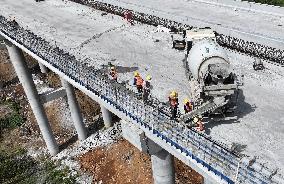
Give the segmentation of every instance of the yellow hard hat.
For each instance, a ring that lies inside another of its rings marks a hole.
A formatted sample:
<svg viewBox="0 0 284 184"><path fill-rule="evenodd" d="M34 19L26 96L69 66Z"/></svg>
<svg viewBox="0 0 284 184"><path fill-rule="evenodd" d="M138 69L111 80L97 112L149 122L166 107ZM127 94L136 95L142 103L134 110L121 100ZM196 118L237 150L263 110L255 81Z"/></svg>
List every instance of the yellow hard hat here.
<svg viewBox="0 0 284 184"><path fill-rule="evenodd" d="M152 79L153 78L149 75L147 75L146 77L146 81L147 79L148 81Z"/></svg>
<svg viewBox="0 0 284 184"><path fill-rule="evenodd" d="M177 96L177 92L176 91L172 91L170 94L170 97L176 97Z"/></svg>
<svg viewBox="0 0 284 184"><path fill-rule="evenodd" d="M139 76L139 74L136 70L134 73L135 78L137 76Z"/></svg>
<svg viewBox="0 0 284 184"><path fill-rule="evenodd" d="M197 123L198 122L198 118L196 117L194 117L193 120L194 123Z"/></svg>
<svg viewBox="0 0 284 184"><path fill-rule="evenodd" d="M185 104L189 103L191 101L187 98L185 99L184 99L183 103L184 101L184 105Z"/></svg>

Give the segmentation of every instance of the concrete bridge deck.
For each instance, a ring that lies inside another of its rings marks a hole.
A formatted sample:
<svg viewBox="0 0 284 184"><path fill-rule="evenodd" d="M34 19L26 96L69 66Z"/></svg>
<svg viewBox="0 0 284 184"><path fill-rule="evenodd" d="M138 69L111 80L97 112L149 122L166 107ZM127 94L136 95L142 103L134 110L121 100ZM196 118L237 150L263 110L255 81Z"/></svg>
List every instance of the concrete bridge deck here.
<svg viewBox="0 0 284 184"><path fill-rule="evenodd" d="M65 4L59 1L51 0L45 2L37 3L26 0L19 2L15 0L4 0L0 2L0 14L6 16L15 16L17 21L22 27L26 27L35 33L65 49L79 58L88 57L93 60L87 63L97 68L107 64L110 60L115 64L120 66L119 80L131 80L134 70L138 69L144 77L148 73L153 76L153 95L157 97L162 101L166 101L167 96L171 89L179 90L181 99L188 95L189 87L185 77L181 60L183 57L183 53L171 49L170 36L165 33L154 33L155 28L150 26L142 25L131 26L116 16L110 15L101 16L101 12L97 11L72 3ZM283 69L267 64L268 69L262 72L254 72L251 66L253 59L249 57L229 52L229 55L236 70L237 71L245 74L245 85L243 89L244 94L237 113L239 119L222 121L208 124L207 131L214 138L230 144L234 143L239 144L246 154L259 156L260 159L272 166L276 166L281 168L280 172L283 172L284 149L281 145L284 138L283 116L280 110L284 108L284 98L280 95L284 93L283 80Z"/></svg>
<svg viewBox="0 0 284 184"><path fill-rule="evenodd" d="M237 5L242 3L228 0L227 4L222 1L211 1L213 2L198 0L158 0L154 1L148 0L141 1L137 0L99 0L99 1L111 4L141 12L165 18L198 27L210 27L220 33L236 37L270 46L283 50L284 48L283 29L284 23L284 8L276 8L276 7L268 9L267 11L272 11L270 15L269 12L256 12L253 7L247 9ZM274 8L278 15L273 14ZM248 6L245 1L244 5ZM269 42L265 39L271 40Z"/></svg>

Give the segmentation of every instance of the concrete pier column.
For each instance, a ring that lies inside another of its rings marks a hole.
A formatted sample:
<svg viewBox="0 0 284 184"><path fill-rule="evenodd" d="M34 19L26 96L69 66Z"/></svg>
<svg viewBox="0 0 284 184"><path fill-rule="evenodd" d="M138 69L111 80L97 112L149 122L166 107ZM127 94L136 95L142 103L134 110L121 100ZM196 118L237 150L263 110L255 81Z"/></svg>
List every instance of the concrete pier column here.
<svg viewBox="0 0 284 184"><path fill-rule="evenodd" d="M154 181L154 184L174 184L175 182L175 174L174 167L173 156L165 150L163 148L162 150L158 152L151 155L152 169Z"/></svg>
<svg viewBox="0 0 284 184"><path fill-rule="evenodd" d="M39 62L39 66L41 71L41 73L48 73L48 68L46 66Z"/></svg>
<svg viewBox="0 0 284 184"><path fill-rule="evenodd" d="M204 177L203 182L203 184L215 184L216 182L211 181L209 178Z"/></svg>
<svg viewBox="0 0 284 184"><path fill-rule="evenodd" d="M87 137L87 131L85 126L83 120L78 103L76 97L75 91L72 85L67 81L61 78L62 86L65 88L67 96L68 102L69 107L74 124L76 131L77 131L79 140L85 140Z"/></svg>
<svg viewBox="0 0 284 184"><path fill-rule="evenodd" d="M29 70L25 61L24 56L21 50L17 47L8 41L5 41L8 52L12 63L18 76L20 82L21 82L28 99L34 114L37 121L42 134L44 140L51 155L56 155L59 151L59 149L53 134L49 123L45 112L42 104L41 104L39 96L32 78L31 72L29 72Z"/></svg>
<svg viewBox="0 0 284 184"><path fill-rule="evenodd" d="M104 122L105 127L107 127L107 128L112 126L113 125L112 118L112 113L102 105L100 106L101 108L101 110Z"/></svg>

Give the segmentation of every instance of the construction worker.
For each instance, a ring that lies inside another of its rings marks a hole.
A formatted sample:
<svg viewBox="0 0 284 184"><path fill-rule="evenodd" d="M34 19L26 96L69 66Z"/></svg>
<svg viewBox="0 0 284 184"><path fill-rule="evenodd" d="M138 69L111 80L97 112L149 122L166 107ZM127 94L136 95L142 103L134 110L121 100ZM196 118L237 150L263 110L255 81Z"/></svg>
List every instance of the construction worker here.
<svg viewBox="0 0 284 184"><path fill-rule="evenodd" d="M204 125L202 121L202 117L200 114L199 117L194 117L193 121L197 126L196 130L197 129L199 131L203 131L204 129Z"/></svg>
<svg viewBox="0 0 284 184"><path fill-rule="evenodd" d="M18 25L18 22L16 20L16 16L15 18L14 16L10 18L12 23L15 25Z"/></svg>
<svg viewBox="0 0 284 184"><path fill-rule="evenodd" d="M114 66L112 66L111 65L109 74L111 78L111 80L116 81L117 81L117 72Z"/></svg>
<svg viewBox="0 0 284 184"><path fill-rule="evenodd" d="M143 83L144 81L138 72L136 72L138 71L134 72L134 80L133 85L137 85L136 86L138 93L142 93L143 91Z"/></svg>
<svg viewBox="0 0 284 184"><path fill-rule="evenodd" d="M169 96L169 101L171 109L171 115L172 115L171 119L175 119L177 117L178 103L178 93L176 91L172 91Z"/></svg>
<svg viewBox="0 0 284 184"><path fill-rule="evenodd" d="M124 12L124 19L128 20L126 21L128 22L132 25L134 25L133 22L133 16L131 11L127 10L128 11Z"/></svg>
<svg viewBox="0 0 284 184"><path fill-rule="evenodd" d="M185 99L184 100L184 109L185 113L191 112L193 110L193 106L191 101L187 98Z"/></svg>
<svg viewBox="0 0 284 184"><path fill-rule="evenodd" d="M150 94L150 89L151 85L150 83L152 78L149 74L148 76L147 74L146 79L143 83L143 101L147 101Z"/></svg>

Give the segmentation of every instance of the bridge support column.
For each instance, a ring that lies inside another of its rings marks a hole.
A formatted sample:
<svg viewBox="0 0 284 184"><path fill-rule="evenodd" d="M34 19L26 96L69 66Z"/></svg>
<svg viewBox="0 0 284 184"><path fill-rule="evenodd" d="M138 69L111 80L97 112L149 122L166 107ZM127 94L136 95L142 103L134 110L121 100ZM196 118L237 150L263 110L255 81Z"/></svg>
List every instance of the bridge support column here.
<svg viewBox="0 0 284 184"><path fill-rule="evenodd" d="M48 73L48 68L46 66L39 62L39 66L41 71L41 73Z"/></svg>
<svg viewBox="0 0 284 184"><path fill-rule="evenodd" d="M41 104L39 96L32 78L31 72L29 72L29 70L25 61L24 56L21 50L10 42L6 40L5 42L10 58L11 61L14 67L20 81L23 87L28 99L34 114L39 126L41 133L49 151L51 155L55 155L59 152L59 148L57 144L53 134L44 109L43 105Z"/></svg>
<svg viewBox="0 0 284 184"><path fill-rule="evenodd" d="M80 110L80 108L77 101L75 92L73 86L67 81L62 78L61 77L62 86L65 88L67 96L68 102L69 107L74 124L76 131L77 131L79 140L85 140L87 137L87 131L85 126L83 120Z"/></svg>
<svg viewBox="0 0 284 184"><path fill-rule="evenodd" d="M173 156L165 150L163 148L162 150L158 152L151 155L152 167L153 176L154 180L154 184L174 184L175 182L175 174L174 167Z"/></svg>
<svg viewBox="0 0 284 184"><path fill-rule="evenodd" d="M216 183L212 181L208 178L205 178L204 176L203 183L204 184L213 184Z"/></svg>
<svg viewBox="0 0 284 184"><path fill-rule="evenodd" d="M102 116L103 118L105 127L108 128L112 126L113 125L112 118L112 113L102 105L100 106L101 108Z"/></svg>

